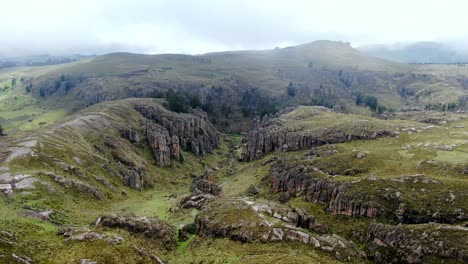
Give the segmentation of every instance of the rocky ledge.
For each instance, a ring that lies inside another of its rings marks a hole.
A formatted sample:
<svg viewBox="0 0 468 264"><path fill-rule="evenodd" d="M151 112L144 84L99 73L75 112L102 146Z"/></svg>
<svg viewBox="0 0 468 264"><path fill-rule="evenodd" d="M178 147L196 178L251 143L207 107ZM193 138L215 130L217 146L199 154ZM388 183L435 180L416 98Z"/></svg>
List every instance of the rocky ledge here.
<svg viewBox="0 0 468 264"><path fill-rule="evenodd" d="M378 120L355 120L357 116L334 113L331 109L320 107L298 107L285 110L272 117L265 116L261 121L257 121L245 140L242 158L245 161L255 160L262 157L270 152L277 151L293 151L331 143L339 143L354 140L368 140L383 137L396 136L395 132L385 128ZM327 119L327 126L321 125L321 121Z"/></svg>
<svg viewBox="0 0 468 264"><path fill-rule="evenodd" d="M365 258L365 253L360 250L354 243L336 235L319 235L315 233L302 230L298 225L306 224L309 228L311 216L307 216L307 220L299 220L300 216L304 218L305 214L300 212L277 210L269 206L255 203L250 201L242 200L229 200L219 199L211 203L207 204L197 216L195 220L195 228L198 235L206 237L221 237L249 243L257 242L266 243L283 241L289 243L301 243L326 252L335 256L338 260L345 261L354 261Z"/></svg>
<svg viewBox="0 0 468 264"><path fill-rule="evenodd" d="M399 177L384 179L374 176L352 181L335 181L333 176L325 173L302 160L289 159L289 160L275 159L270 168L270 176L271 192L276 193L281 193L280 200L286 202L290 196L303 196L304 200L323 205L331 213L352 216L361 216L373 218L378 217L384 217L400 223L413 224L433 222L446 223L462 222L468 219L467 208L464 202L467 194L453 191L440 182L421 174L415 175L404 175Z"/></svg>
<svg viewBox="0 0 468 264"><path fill-rule="evenodd" d="M95 226L99 227L100 226L114 228L120 228L126 230L131 233L142 234L149 238L151 238L162 241L165 246L169 249L174 248L177 244L175 237L176 232L174 227L164 222L158 218L134 217L127 217L115 214L108 214L98 218L95 223Z"/></svg>
<svg viewBox="0 0 468 264"><path fill-rule="evenodd" d="M444 225L438 224L417 225L415 226L411 225L407 226L403 225L393 226L378 223L374 223L369 226L367 237L368 250L373 252L373 258L375 263L468 263L468 228L463 226Z"/></svg>

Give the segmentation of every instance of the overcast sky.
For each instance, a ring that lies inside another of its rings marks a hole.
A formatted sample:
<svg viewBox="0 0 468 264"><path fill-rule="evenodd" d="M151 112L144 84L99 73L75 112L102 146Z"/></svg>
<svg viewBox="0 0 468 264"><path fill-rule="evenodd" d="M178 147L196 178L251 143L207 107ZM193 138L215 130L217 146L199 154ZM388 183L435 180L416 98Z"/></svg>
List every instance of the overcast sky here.
<svg viewBox="0 0 468 264"><path fill-rule="evenodd" d="M181 53L196 54L214 51L241 49L262 49L287 46L309 42L320 39L326 39L348 41L354 46L375 43L386 43L420 41L438 41L463 42L468 36L468 2L461 0L326 0L321 1L305 0L198 0L194 1L186 0L41 0L2 0L2 14L0 18L0 53L13 55L47 53L53 54L74 53L95 53L99 54L116 51L125 51L145 53Z"/></svg>

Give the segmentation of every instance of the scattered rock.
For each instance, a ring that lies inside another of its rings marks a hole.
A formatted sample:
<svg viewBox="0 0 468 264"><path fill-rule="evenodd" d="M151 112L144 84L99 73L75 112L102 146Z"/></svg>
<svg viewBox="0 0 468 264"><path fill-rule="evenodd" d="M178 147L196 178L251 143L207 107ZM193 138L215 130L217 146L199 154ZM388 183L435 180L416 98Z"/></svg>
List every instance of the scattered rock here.
<svg viewBox="0 0 468 264"><path fill-rule="evenodd" d="M213 176L214 177L211 171L212 170L205 170L204 173L199 176L194 177L192 180L191 189L192 193L196 194L201 193L210 194L214 196L221 196L222 194L222 188L216 184L215 185Z"/></svg>
<svg viewBox="0 0 468 264"><path fill-rule="evenodd" d="M80 264L97 264L97 262L89 259L81 259Z"/></svg>
<svg viewBox="0 0 468 264"><path fill-rule="evenodd" d="M102 199L103 195L95 188L82 182L75 180L71 180L57 174L49 172L42 172L37 174L42 175L44 175L50 177L56 182L66 188L73 188L77 190L78 191L91 194L96 198L98 199Z"/></svg>
<svg viewBox="0 0 468 264"><path fill-rule="evenodd" d="M26 256L19 256L14 253L12 253L12 257L17 263L26 264L30 264L34 263L32 259Z"/></svg>
<svg viewBox="0 0 468 264"><path fill-rule="evenodd" d="M106 234L97 232L96 231L92 231L86 228L82 228L68 227L69 228L61 229L55 234L59 236L64 236L66 240L83 241L88 241L105 240L108 244L112 245L116 245L120 244L125 240L121 236L117 235L110 236Z"/></svg>
<svg viewBox="0 0 468 264"><path fill-rule="evenodd" d="M367 156L368 154L365 152L359 152L356 154L356 158L361 159Z"/></svg>
<svg viewBox="0 0 468 264"><path fill-rule="evenodd" d="M164 264L164 262L157 256L155 254L149 253L144 249L142 248L138 248L136 245L132 244L132 248L134 248L141 256L145 256L149 257L152 261L158 264Z"/></svg>
<svg viewBox="0 0 468 264"><path fill-rule="evenodd" d="M223 200L223 201L218 200L205 206L195 219L195 224L197 235L205 237L224 237L232 240L250 243L260 242L264 243L282 241L302 243L324 251L339 252L336 256L339 260L344 261L363 259L365 257L365 253L358 249L354 243L336 235L318 235L302 231L300 228L293 226L286 222L281 224L275 224L261 217L261 214L255 211L251 202L230 200ZM291 218L297 217L293 213L289 213Z"/></svg>

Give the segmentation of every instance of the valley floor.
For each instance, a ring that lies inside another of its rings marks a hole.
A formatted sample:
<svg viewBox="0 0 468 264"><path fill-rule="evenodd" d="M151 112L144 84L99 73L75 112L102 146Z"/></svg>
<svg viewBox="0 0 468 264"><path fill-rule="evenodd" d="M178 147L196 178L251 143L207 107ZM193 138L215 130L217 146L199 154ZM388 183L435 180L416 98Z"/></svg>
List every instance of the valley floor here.
<svg viewBox="0 0 468 264"><path fill-rule="evenodd" d="M159 109L158 103L153 100L130 99L94 106L52 128L0 138L0 147L0 240L0 262L5 263L339 263L466 263L468 259L468 115L421 112L416 115L400 114L387 121L353 115L339 114L312 107L301 107L267 121L246 135L225 134L220 136L219 146L204 155L195 155L202 150L187 147L174 159L179 149L163 148L164 128L179 133L177 142L182 146L186 135L177 121L203 124L203 118L184 114L176 116ZM173 156L168 166L158 166L168 152ZM203 125L199 135L209 135L211 127ZM148 134L148 127L153 127L159 134ZM198 141L208 143L207 138L199 137ZM312 146L306 142L324 142ZM174 140L167 145L174 147ZM162 114L166 119L157 119Z"/></svg>

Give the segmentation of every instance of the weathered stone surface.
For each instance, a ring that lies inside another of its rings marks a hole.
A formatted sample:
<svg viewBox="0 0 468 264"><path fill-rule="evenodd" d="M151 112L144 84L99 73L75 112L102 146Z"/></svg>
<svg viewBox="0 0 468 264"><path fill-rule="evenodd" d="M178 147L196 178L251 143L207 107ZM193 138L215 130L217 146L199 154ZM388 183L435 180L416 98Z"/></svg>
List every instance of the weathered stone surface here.
<svg viewBox="0 0 468 264"><path fill-rule="evenodd" d="M271 174L271 189L273 193L284 192L295 194L304 194L305 199L314 203L322 204L326 206L329 212L337 214L342 214L350 216L358 216L375 217L380 215L381 211L371 205L356 199L346 194L346 190L350 188L349 184L345 182L336 182L328 180L322 177L312 177L315 172L313 168L301 167L279 160L272 165L270 170Z"/></svg>
<svg viewBox="0 0 468 264"><path fill-rule="evenodd" d="M365 257L365 253L358 249L355 244L336 235L318 235L302 231L300 228L291 225L284 219L284 223L280 224L276 224L266 219L262 214L262 210L255 206L254 202L229 200L217 201L207 204L196 218L195 223L196 233L201 236L208 237L222 237L229 238L233 240L251 243L254 242L260 242L264 243L282 241L302 243L324 251L333 252L338 259L342 261L357 260ZM296 217L290 214L291 219ZM265 208L266 212L269 209Z"/></svg>
<svg viewBox="0 0 468 264"><path fill-rule="evenodd" d="M200 194L192 194L183 198L180 202L180 206L183 208L192 208L201 209L204 204L209 200L214 198L214 196L209 194L205 194L204 193Z"/></svg>
<svg viewBox="0 0 468 264"><path fill-rule="evenodd" d="M44 221L51 221L52 219L51 215L55 212L52 210L48 210L42 211L38 210L36 211L32 211L28 210L23 213L24 216L36 218L40 219Z"/></svg>
<svg viewBox="0 0 468 264"><path fill-rule="evenodd" d="M61 236L65 236L66 240L85 241L105 240L108 243L112 245L116 245L121 243L125 240L123 238L117 235L113 235L109 236L109 235L91 230L87 228L82 228L68 227L58 231L55 235Z"/></svg>
<svg viewBox="0 0 468 264"><path fill-rule="evenodd" d="M40 182L40 180L34 177L29 177L24 179L23 179L16 183L15 184L15 189L35 189L34 183L39 182Z"/></svg>
<svg viewBox="0 0 468 264"><path fill-rule="evenodd" d="M163 242L166 247L171 248L175 247L177 244L175 238L176 233L174 227L164 222L157 218L135 217L126 217L115 214L109 214L104 216L103 216L96 222L96 226L102 226L114 228L121 228L133 233L139 233L143 234L147 237L159 240Z"/></svg>
<svg viewBox="0 0 468 264"><path fill-rule="evenodd" d="M223 196L222 188L215 183L214 182L212 171L208 169L204 169L206 170L200 175L192 174L191 194L183 198L179 203L182 208L194 208L201 209L205 202L211 200L216 196Z"/></svg>
<svg viewBox="0 0 468 264"><path fill-rule="evenodd" d="M218 133L208 120L206 114L200 112L196 112L192 114L179 114L168 111L160 107L145 105L135 105L135 109L147 119L143 124L144 132L151 147L158 166L170 166L172 159L181 160L181 149L191 152L198 156L202 156L211 152L219 146L220 137Z"/></svg>
<svg viewBox="0 0 468 264"><path fill-rule="evenodd" d="M134 144L135 144L139 145L141 142L141 138L138 132L139 131L137 131L131 127L129 127L126 129L121 130L121 135L129 141Z"/></svg>
<svg viewBox="0 0 468 264"><path fill-rule="evenodd" d="M160 258L156 255L152 253L148 252L144 249L142 248L138 248L136 245L132 244L132 248L136 251L142 256L144 256L149 257L152 261L153 262L159 264L164 264L164 263L161 258Z"/></svg>
<svg viewBox="0 0 468 264"><path fill-rule="evenodd" d="M402 225L394 226L386 225L374 222L369 226L367 237L368 249L374 253L374 261L377 263L425 263L424 259L432 259L431 263L444 263L443 260L449 260L453 263L468 263L468 227L435 224L412 226L406 226Z"/></svg>
<svg viewBox="0 0 468 264"><path fill-rule="evenodd" d="M21 256L15 254L15 253L11 253L13 254L11 255L13 260L14 260L18 263L23 264L31 264L35 262L30 258L26 256Z"/></svg>
<svg viewBox="0 0 468 264"><path fill-rule="evenodd" d="M244 161L254 160L259 158L272 151L293 151L333 143L339 143L353 140L372 139L376 139L381 137L396 136L394 132L384 129L369 129L364 126L356 128L356 131L349 131L349 129L337 127L331 128L326 127L309 131L305 129L288 127L283 117L294 110L296 108L290 108L283 111L272 117L264 117L261 121L257 121L245 140L245 144L242 157ZM331 110L326 108L316 108L313 114L318 115L322 112L331 112ZM300 120L309 116L288 117L288 119ZM326 155L332 155L337 152L331 151Z"/></svg>
<svg viewBox="0 0 468 264"><path fill-rule="evenodd" d="M219 196L222 195L222 188L215 183L214 182L213 176L210 171L206 170L204 170L206 171L202 174L193 178L192 181L191 189L192 193L203 193L210 194L215 196Z"/></svg>
<svg viewBox="0 0 468 264"><path fill-rule="evenodd" d="M446 186L440 182L423 175L404 175L395 178L385 179L374 177L357 181L334 181L332 176L323 173L311 165L302 163L298 164L294 159L285 160L277 159L272 162L270 169L271 191L275 193L290 194L295 196L302 195L306 201L324 205L329 213L348 215L346 216L382 217L409 224L426 223L430 222L453 223L464 221L468 218L465 205L459 203L456 208L455 204L457 195L465 196L466 194L460 192L456 195ZM426 207L430 202L431 208ZM429 190L438 190L435 193ZM455 197L452 201L451 197Z"/></svg>
<svg viewBox="0 0 468 264"><path fill-rule="evenodd" d="M51 178L56 182L66 188L71 188L75 189L80 192L91 194L96 198L99 199L103 199L103 196L99 190L85 183L76 180L72 180L68 179L63 176L53 173L47 172L39 173L39 175L42 175L47 176Z"/></svg>

